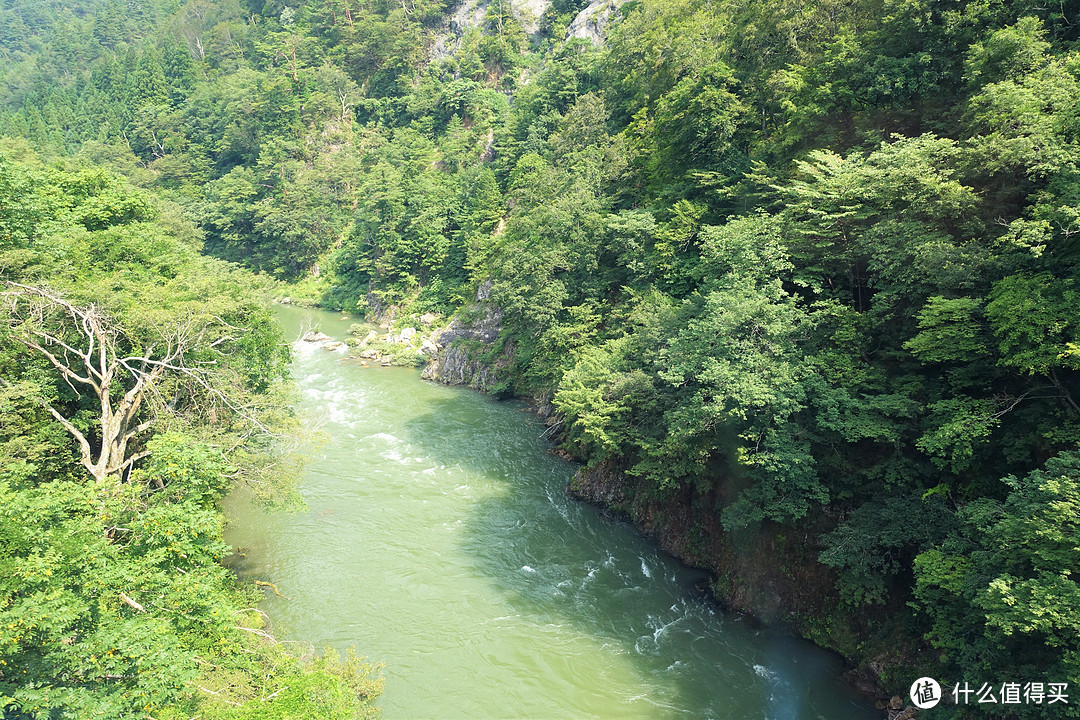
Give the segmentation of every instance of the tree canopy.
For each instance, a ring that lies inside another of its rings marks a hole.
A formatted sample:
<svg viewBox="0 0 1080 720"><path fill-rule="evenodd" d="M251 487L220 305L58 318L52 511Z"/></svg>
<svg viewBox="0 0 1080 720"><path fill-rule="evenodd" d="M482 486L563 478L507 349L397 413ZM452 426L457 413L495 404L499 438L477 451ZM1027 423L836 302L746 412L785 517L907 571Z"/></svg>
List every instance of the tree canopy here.
<svg viewBox="0 0 1080 720"><path fill-rule="evenodd" d="M896 627L914 637L922 673L958 679L1080 682L1076 644L1075 457L1080 439L1080 174L1079 169L1080 21L1070 3L869 0L753 3L635 0L614 11L599 45L566 32L583 3L555 0L535 19L512 3L493 4L471 20L442 2L150 2L131 7L95 1L0 5L0 133L9 136L0 168L0 266L5 284L4 406L21 432L8 434L10 482L73 477L97 464L101 390L84 381L87 334L66 319L102 315L109 340L120 398L158 367L161 392L133 409L105 477L123 469L152 489L153 448L171 436L131 433L153 414L198 437L199 418L221 413L213 429L244 434L280 377L283 361L262 308L240 289L251 277L210 257L286 282L327 307L354 312L373 307L469 316L479 286L501 313L497 391L551 402L562 421L557 440L582 462L625 469L628 493L658 504L690 496L730 533L768 525L801 539L834 580L837 612L864 618L863 661L891 642ZM195 368L219 358L223 394L208 392ZM30 559L29 524L10 540ZM62 486L57 503L81 503L76 487ZM964 718L993 710L973 705L947 710ZM884 606L900 619L886 626L873 617ZM79 433L90 443L90 464L80 461Z"/></svg>

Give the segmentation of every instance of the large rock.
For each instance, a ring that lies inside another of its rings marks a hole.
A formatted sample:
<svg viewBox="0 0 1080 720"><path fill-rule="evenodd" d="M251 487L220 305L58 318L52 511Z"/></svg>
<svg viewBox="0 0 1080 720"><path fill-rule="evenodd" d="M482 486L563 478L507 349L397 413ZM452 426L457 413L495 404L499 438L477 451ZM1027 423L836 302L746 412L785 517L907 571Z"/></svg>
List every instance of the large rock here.
<svg viewBox="0 0 1080 720"><path fill-rule="evenodd" d="M425 338L420 348L419 352L433 358L437 357L439 352L440 346L430 338Z"/></svg>
<svg viewBox="0 0 1080 720"><path fill-rule="evenodd" d="M462 0L448 16L442 28L436 34L430 47L429 56L433 62L450 57L460 46L462 37L472 28L481 29L491 0ZM535 34L539 29L540 19L551 4L551 0L510 0L511 11L521 24L526 33Z"/></svg>
<svg viewBox="0 0 1080 720"><path fill-rule="evenodd" d="M482 302L487 301L490 297L492 286L492 281L490 280L484 280L479 286L476 293L476 302Z"/></svg>
<svg viewBox="0 0 1080 720"><path fill-rule="evenodd" d="M574 38L581 38L590 40L594 45L603 45L606 35L606 27L622 4L624 0L594 0L577 15L567 28L567 40Z"/></svg>
<svg viewBox="0 0 1080 720"><path fill-rule="evenodd" d="M464 385L485 393L497 384L499 374L512 360L513 346L509 342L504 346L502 354L494 360L485 359L501 331L502 310L486 302L490 296L491 282L484 282L477 293L478 302L465 311L475 319L466 323L456 316L450 324L438 337L439 352L423 371L422 378L452 385Z"/></svg>
<svg viewBox="0 0 1080 720"><path fill-rule="evenodd" d="M302 341L314 343L317 342L324 342L334 340L331 337L321 332L318 332L314 330L310 330L301 337Z"/></svg>
<svg viewBox="0 0 1080 720"><path fill-rule="evenodd" d="M411 327L406 327L400 331L398 336L402 342L407 342L413 338L416 334L416 329Z"/></svg>

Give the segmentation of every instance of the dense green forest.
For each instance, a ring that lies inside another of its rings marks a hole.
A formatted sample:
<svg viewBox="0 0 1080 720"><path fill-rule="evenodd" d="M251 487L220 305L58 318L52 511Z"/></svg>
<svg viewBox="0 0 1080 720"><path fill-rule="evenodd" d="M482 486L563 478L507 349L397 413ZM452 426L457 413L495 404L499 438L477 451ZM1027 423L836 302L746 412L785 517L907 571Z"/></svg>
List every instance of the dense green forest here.
<svg viewBox="0 0 1080 720"><path fill-rule="evenodd" d="M85 573L89 557L120 553L171 568L170 540L137 528L121 543L102 529L150 522L180 522L219 603L236 602L215 562L222 552L212 509L234 464L175 435L237 436L259 444L246 416L204 394L219 381L263 413L283 364L264 313L246 290L252 276L204 256L235 262L331 309L472 314L477 288L487 282L503 328L487 359L501 367L496 393L553 401L564 447L591 467L615 467L652 503L689 495L707 504L728 532L750 527L812 528L818 561L832 570L840 614L890 617L846 649L863 661L884 642L904 650L884 663L960 682L1080 682L1080 14L1074 4L1003 0L626 1L612 14L602 43L566 34L583 2L553 0L538 17L509 1L478 5L475 23L451 19L458 7L425 0L352 0L25 3L0 2L0 212L0 267L5 285L3 480L6 549L0 639L4 701L32 716L34 704L120 703L103 678L125 673L88 663L119 637L152 632L141 613L99 604L116 596L88 586L124 579L72 574L60 591L42 572ZM92 480L51 406L86 434L96 399L66 382L26 340L37 330L79 334L61 300L82 312L98 307L118 329L114 340L150 354L154 333L193 321L208 331L184 352L219 360L214 379L176 374L167 381L183 405L135 443L146 458ZM221 625L185 626L179 609L147 662L177 664L228 635ZM72 635L74 652L26 661L61 698L18 683L7 668L47 637L67 638L79 606L98 624ZM1011 707L1015 717L1080 716L1073 704ZM179 687L147 687L121 695L155 704ZM166 597L194 577L162 571L156 581ZM1002 706L950 708L959 717L1000 716ZM19 624L23 602L40 603L34 631ZM914 678L886 668L881 677L899 690ZM233 419L206 423L214 408ZM98 500L104 481L116 499Z"/></svg>
<svg viewBox="0 0 1080 720"><path fill-rule="evenodd" d="M255 605L262 593L254 584L242 588L220 561L230 552L223 540L219 500L237 482L268 503L290 502L289 450L299 436L288 406L287 349L252 274L200 254L199 233L178 207L131 186L120 177L99 168L47 166L25 148L7 143L0 171L0 308L0 703L5 718L361 717L369 715L380 686L372 668L353 656L327 655L305 663L275 643ZM267 697L278 700L268 714Z"/></svg>

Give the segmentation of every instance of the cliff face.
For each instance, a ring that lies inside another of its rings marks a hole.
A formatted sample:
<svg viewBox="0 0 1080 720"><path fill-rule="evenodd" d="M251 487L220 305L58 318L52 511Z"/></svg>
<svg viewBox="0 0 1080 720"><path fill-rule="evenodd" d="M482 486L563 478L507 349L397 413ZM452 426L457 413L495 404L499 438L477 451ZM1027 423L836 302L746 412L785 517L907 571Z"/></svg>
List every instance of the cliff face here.
<svg viewBox="0 0 1080 720"><path fill-rule="evenodd" d="M491 0L463 0L454 6L454 11L448 14L443 25L436 33L429 50L430 61L438 61L452 56L460 47L462 39L470 29L482 28ZM510 10L528 35L535 35L539 28L541 17L550 5L550 0L510 0Z"/></svg>
<svg viewBox="0 0 1080 720"><path fill-rule="evenodd" d="M906 597L891 598L872 614L843 605L835 590L836 574L816 559L821 549L818 538L830 524L824 516L804 518L797 527L768 523L736 532L725 531L720 522L719 499L715 493L700 494L689 486L672 497L658 499L640 490L635 479L615 459L580 469L567 488L572 497L614 511L680 560L713 573L710 589L718 601L728 609L747 614L767 624L778 625L843 655L856 667L848 676L852 684L868 694L880 695L880 687L890 687L898 668L910 663L911 648L896 645L895 638L904 636L903 628L887 627L885 618L902 618ZM489 302L490 282L479 288L475 303L466 308L438 337L439 351L423 372L424 379L491 392L504 384L502 373L513 358L513 346L500 339L502 311ZM550 402L534 398L538 415L557 425Z"/></svg>
<svg viewBox="0 0 1080 720"><path fill-rule="evenodd" d="M857 667L849 675L849 680L866 693L880 694L879 687L890 687L892 673L904 662L909 649L889 643L902 634L882 627L885 617L901 617L904 598L894 598L873 615L843 606L835 591L835 572L817 561L823 518L808 518L797 528L768 523L731 533L721 527L715 494L700 495L690 487L661 502L638 491L634 478L627 476L615 461L605 461L592 468L581 468L567 489L576 498L614 511L679 559L713 573L711 591L725 608L753 616L765 623L782 626L826 648L837 651Z"/></svg>
<svg viewBox="0 0 1080 720"><path fill-rule="evenodd" d="M595 45L603 45L605 40L607 27L625 0L592 0L589 5L580 12L568 26L566 39L579 38L587 39Z"/></svg>
<svg viewBox="0 0 1080 720"><path fill-rule="evenodd" d="M501 372L509 365L514 348L510 343L499 344L499 335L501 331L502 310L489 303L491 282L482 283L477 292L475 303L453 318L451 324L438 335L439 351L421 374L424 379L440 382L445 384L466 386L482 392L490 392L498 388Z"/></svg>

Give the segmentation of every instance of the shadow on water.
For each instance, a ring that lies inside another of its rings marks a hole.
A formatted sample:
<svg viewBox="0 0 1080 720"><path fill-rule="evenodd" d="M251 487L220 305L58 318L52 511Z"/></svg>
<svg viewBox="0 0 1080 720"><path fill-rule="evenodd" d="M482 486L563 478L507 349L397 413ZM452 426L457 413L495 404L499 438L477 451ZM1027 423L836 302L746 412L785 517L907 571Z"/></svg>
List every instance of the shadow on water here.
<svg viewBox="0 0 1080 720"><path fill-rule="evenodd" d="M237 512L236 543L252 546L241 571L279 584L289 601L270 595L264 604L286 635L337 648L354 644L387 663L388 687L382 701L387 717L702 718L793 720L874 718L839 685L836 659L794 639L758 631L697 597L691 588L701 574L683 567L636 534L633 529L565 496L565 486L576 467L549 454L542 425L518 404L496 402L467 390L422 383L414 370L362 367L316 347L300 344L293 369L304 396L298 408L323 425L332 439L313 461L303 488L309 510L289 517ZM314 320L329 334L341 336L351 323L318 311L278 308L291 333Z"/></svg>
<svg viewBox="0 0 1080 720"><path fill-rule="evenodd" d="M458 389L445 389L454 396L425 401L426 411L404 422L409 441L444 465L462 467L500 483L505 492L478 500L467 519L461 547L479 573L519 612L541 624L570 625L578 632L602 639L623 662L631 662L643 680L642 696L630 699L646 702L661 717L768 718L778 720L869 718L868 708L851 699L838 680L840 660L804 641L754 627L720 611L693 588L705 574L685 567L641 537L629 526L567 496L564 487L577 467L551 455L542 434L544 426L516 403L498 403L477 395L463 400ZM521 432L522 423L536 432Z"/></svg>

